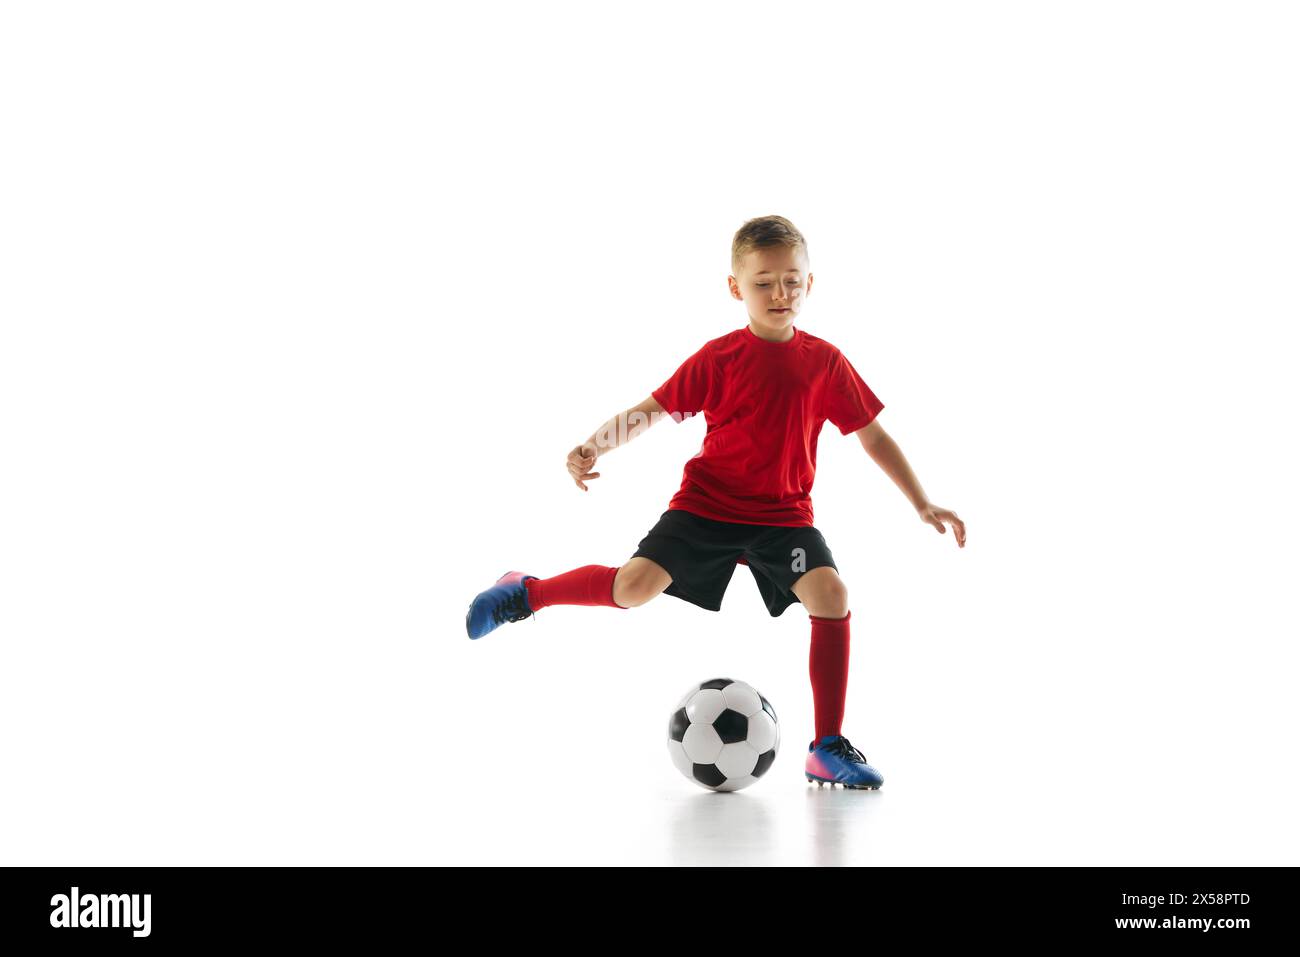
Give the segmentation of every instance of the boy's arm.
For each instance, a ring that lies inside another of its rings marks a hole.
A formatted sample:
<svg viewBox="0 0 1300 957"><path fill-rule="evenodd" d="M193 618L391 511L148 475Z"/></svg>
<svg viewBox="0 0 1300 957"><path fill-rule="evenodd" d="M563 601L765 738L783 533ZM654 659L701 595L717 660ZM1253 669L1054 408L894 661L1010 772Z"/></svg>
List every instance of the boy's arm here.
<svg viewBox="0 0 1300 957"><path fill-rule="evenodd" d="M601 476L599 472L588 471L595 463L597 457L635 438L659 421L665 411L660 403L651 396L636 405L617 414L603 424L585 441L570 451L566 459L566 467L577 485L586 492L584 481Z"/></svg>
<svg viewBox="0 0 1300 957"><path fill-rule="evenodd" d="M952 525L959 548L965 546L965 524L951 511L934 506L929 500L901 450L876 419L856 433L864 449L900 489L917 511L922 520L936 527L940 533L946 532L945 521Z"/></svg>

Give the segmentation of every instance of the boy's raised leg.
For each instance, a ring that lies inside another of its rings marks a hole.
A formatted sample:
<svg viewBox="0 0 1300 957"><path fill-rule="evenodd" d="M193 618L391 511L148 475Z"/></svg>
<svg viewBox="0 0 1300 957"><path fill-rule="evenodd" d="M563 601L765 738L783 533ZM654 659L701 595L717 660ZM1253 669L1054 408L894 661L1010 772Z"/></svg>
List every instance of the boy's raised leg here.
<svg viewBox="0 0 1300 957"><path fill-rule="evenodd" d="M586 565L546 579L510 571L490 588L476 596L466 616L467 634L474 639L484 636L504 623L524 620L543 608L555 605L607 606L624 609L642 604L661 592L671 581L671 577L656 563L642 557L632 559L623 566Z"/></svg>

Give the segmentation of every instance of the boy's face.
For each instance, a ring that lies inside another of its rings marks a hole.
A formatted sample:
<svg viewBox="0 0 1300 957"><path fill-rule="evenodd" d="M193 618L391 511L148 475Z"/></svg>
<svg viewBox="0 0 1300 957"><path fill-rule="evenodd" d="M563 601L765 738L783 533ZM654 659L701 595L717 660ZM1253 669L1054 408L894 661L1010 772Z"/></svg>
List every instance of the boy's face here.
<svg viewBox="0 0 1300 957"><path fill-rule="evenodd" d="M751 323L756 332L765 332L768 338L784 341L793 335L792 327L806 297L811 291L813 276L807 271L808 263L804 251L779 246L749 251L743 259L737 275L729 276L728 283L733 297L746 303Z"/></svg>

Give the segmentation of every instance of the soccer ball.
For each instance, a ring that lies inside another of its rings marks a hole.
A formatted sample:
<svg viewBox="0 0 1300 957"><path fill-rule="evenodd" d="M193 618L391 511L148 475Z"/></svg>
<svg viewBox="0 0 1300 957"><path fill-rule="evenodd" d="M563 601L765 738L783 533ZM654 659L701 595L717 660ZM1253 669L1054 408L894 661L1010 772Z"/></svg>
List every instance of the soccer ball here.
<svg viewBox="0 0 1300 957"><path fill-rule="evenodd" d="M716 678L694 686L684 695L669 721L668 748L674 764L688 778L703 787L717 791L733 791L749 786L765 773L774 761L779 745L779 724L772 705L749 684L726 678Z"/></svg>

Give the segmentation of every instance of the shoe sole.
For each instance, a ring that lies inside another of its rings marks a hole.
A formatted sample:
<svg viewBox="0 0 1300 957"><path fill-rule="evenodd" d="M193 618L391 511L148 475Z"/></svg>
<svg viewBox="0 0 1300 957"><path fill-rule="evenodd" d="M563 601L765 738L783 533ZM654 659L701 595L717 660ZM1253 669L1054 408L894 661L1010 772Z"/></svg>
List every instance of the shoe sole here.
<svg viewBox="0 0 1300 957"><path fill-rule="evenodd" d="M822 779L806 773L805 776L809 782L815 782L819 788L828 785L833 788L837 784L843 788L848 789L879 790L880 786L859 785Z"/></svg>

